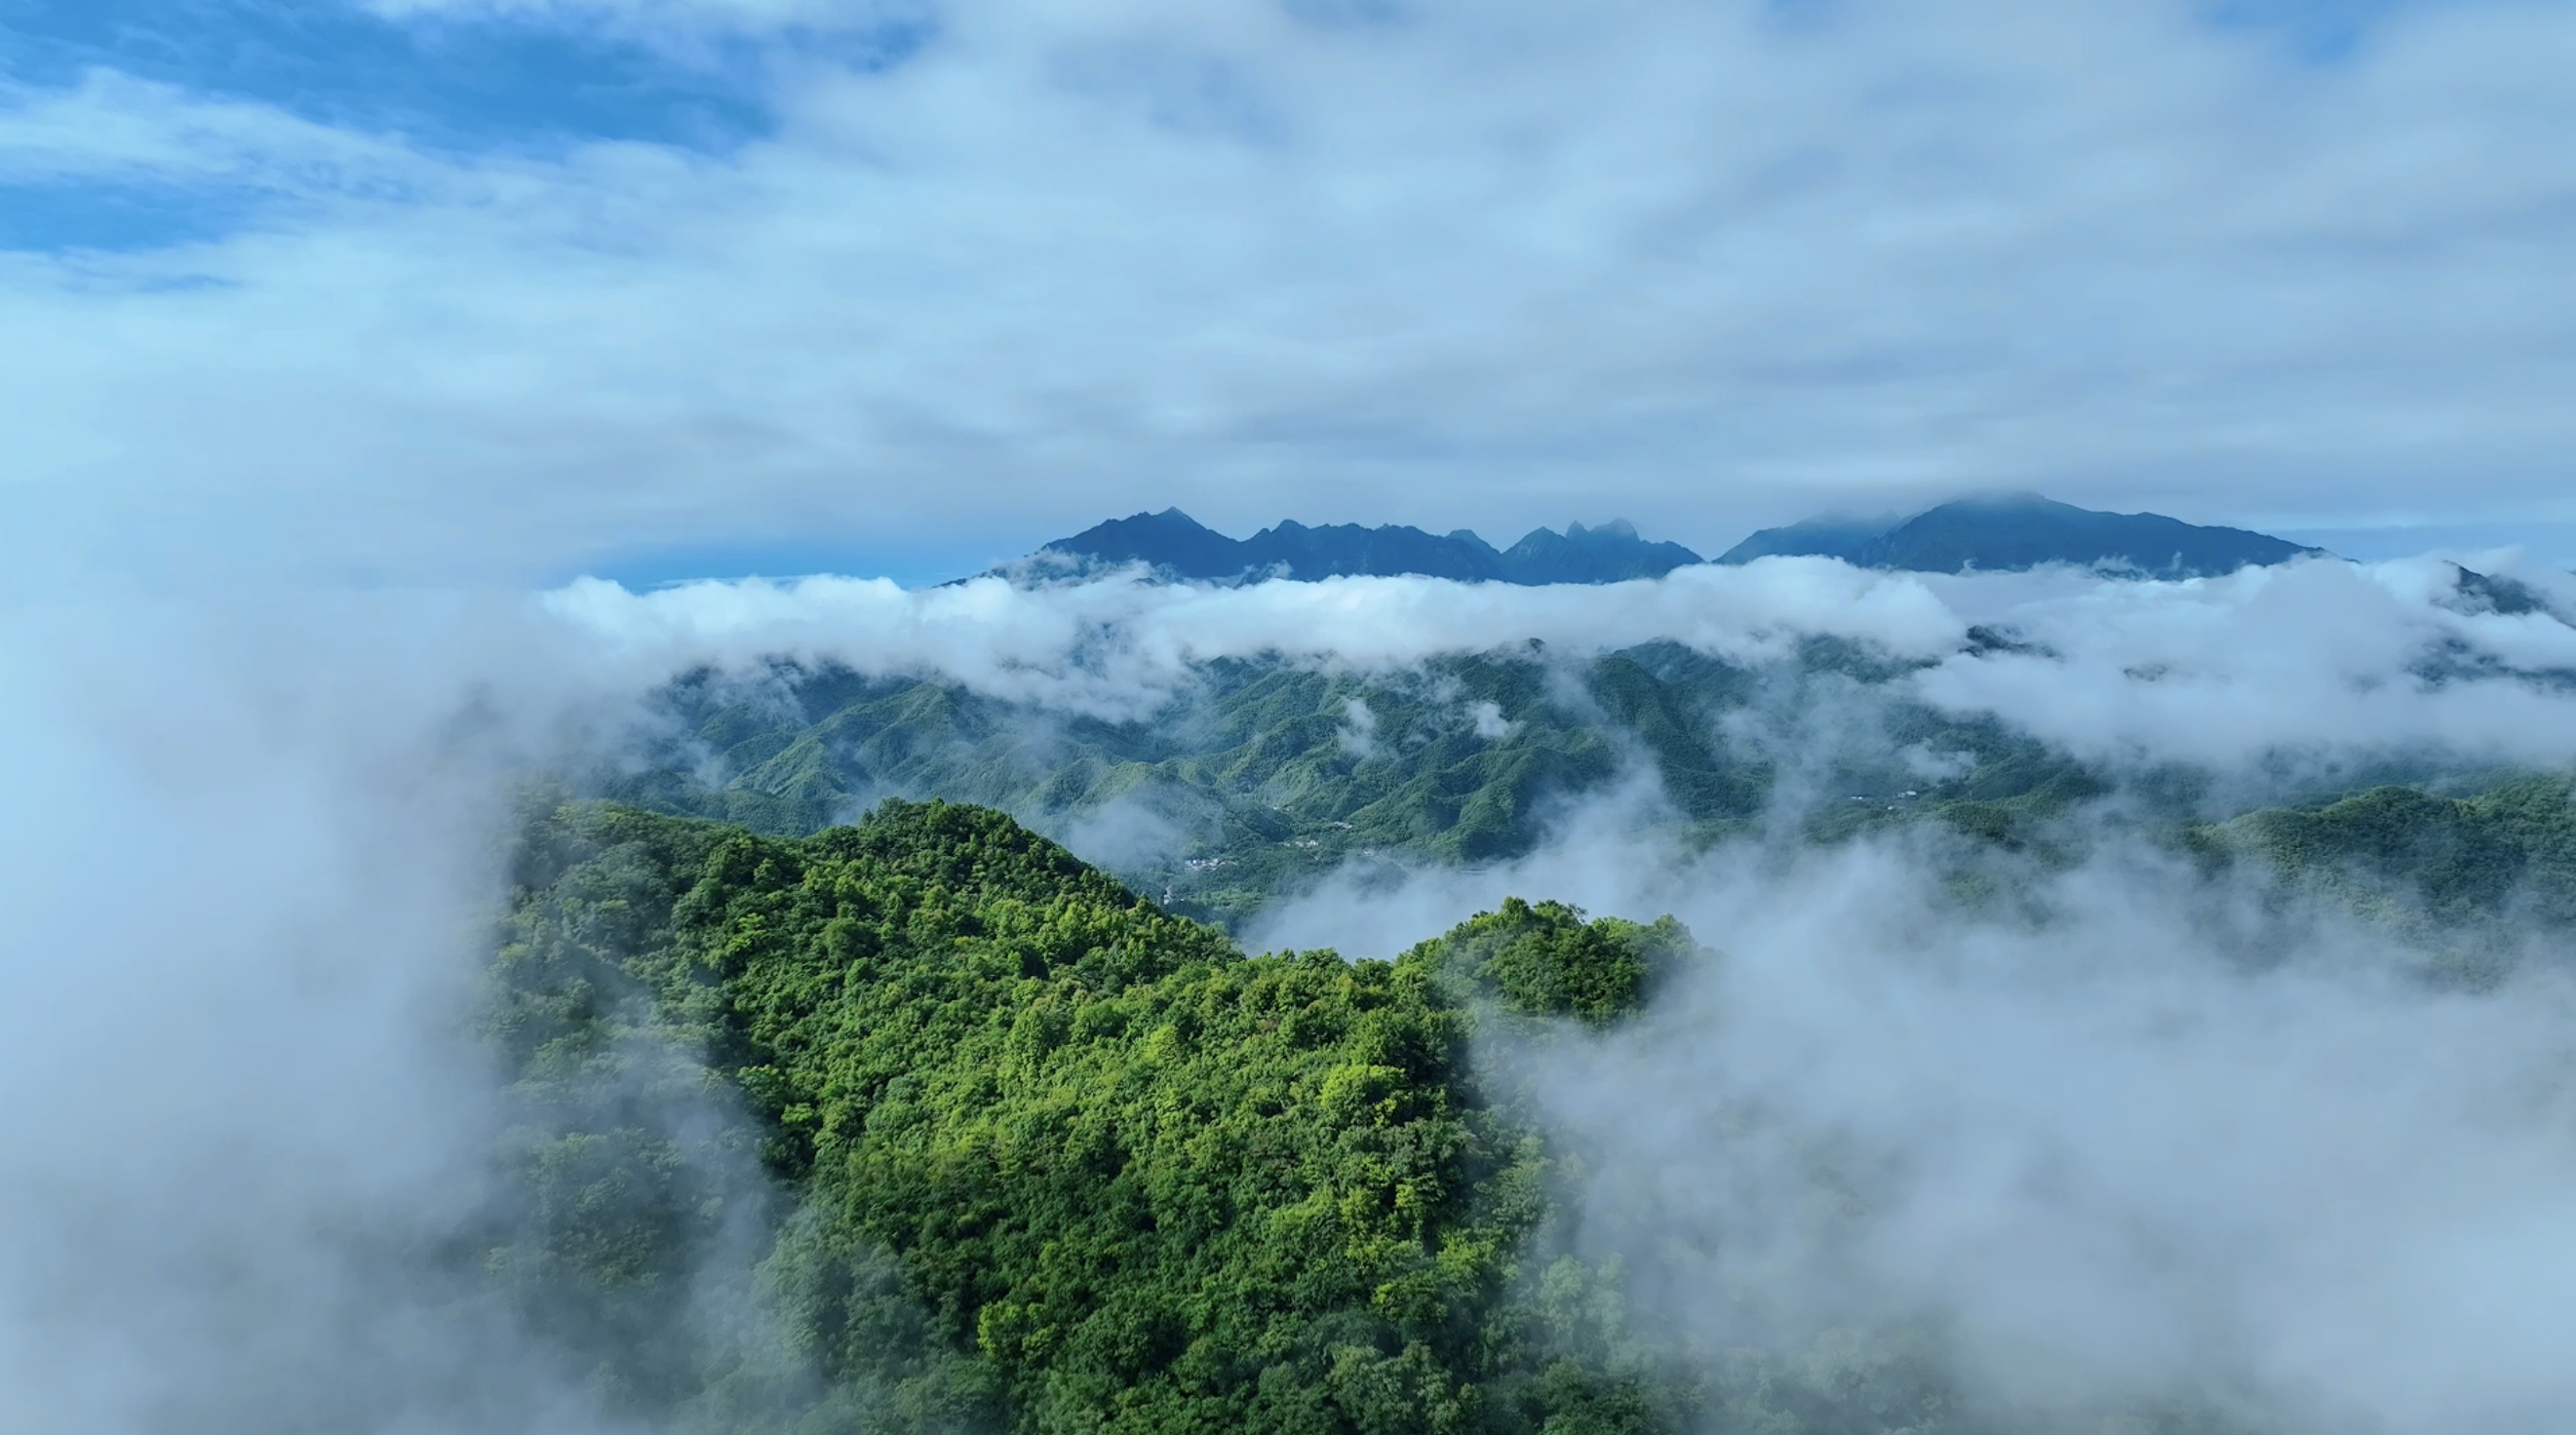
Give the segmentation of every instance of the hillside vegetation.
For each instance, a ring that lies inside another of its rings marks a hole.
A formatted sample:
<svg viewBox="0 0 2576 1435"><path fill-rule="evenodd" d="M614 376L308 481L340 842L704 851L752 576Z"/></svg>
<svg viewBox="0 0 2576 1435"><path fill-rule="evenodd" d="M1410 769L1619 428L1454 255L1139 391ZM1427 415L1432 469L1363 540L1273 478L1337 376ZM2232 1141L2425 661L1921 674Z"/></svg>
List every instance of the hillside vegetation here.
<svg viewBox="0 0 2576 1435"><path fill-rule="evenodd" d="M2522 955L2520 946L2533 937L2562 938L2576 925L2576 779L2537 773L2502 782L2467 796L2445 795L2407 786L2383 785L2325 803L2260 810L2194 833L2193 844L2220 867L2249 862L2282 893L2316 895L2379 924L2428 951L2457 976L2478 981L2498 975Z"/></svg>
<svg viewBox="0 0 2576 1435"><path fill-rule="evenodd" d="M990 809L893 800L851 825L796 838L591 802L533 812L516 847L516 897L493 965L488 1029L508 1071L515 1122L500 1154L511 1192L464 1258L613 1412L707 1435L904 1431L1559 1435L1752 1430L1777 1435L2003 1430L1957 1404L1932 1331L1901 1327L1817 1332L1788 1348L1714 1348L1632 1318L1618 1266L1577 1258L1583 1139L1536 1120L1513 1055L1628 1021L1709 955L1669 919L1643 924L1514 899L1384 963L1310 951L1250 955ZM2566 782L2531 781L2460 800L2395 789L2202 830L2212 861L2251 860L2457 925L2542 908L2564 921L2576 844ZM2227 1429L2168 1409L2106 1412L2104 1428Z"/></svg>
<svg viewBox="0 0 2576 1435"><path fill-rule="evenodd" d="M495 968L493 1033L514 1069L522 1117L511 1155L537 1235L484 1258L613 1403L712 1430L1621 1431L1676 1429L1703 1392L1657 1372L1623 1337L1612 1277L1548 1250L1564 1189L1547 1141L1474 1071L1469 1044L1480 1019L1615 1023L1659 970L1694 958L1683 933L1516 902L1389 962L1346 962L1329 951L1245 956L1215 930L1169 914L991 810L891 802L858 825L795 840L613 807L567 806L533 820L520 853L520 896ZM711 1317L710 1293L731 1289L739 1307ZM758 1269L730 1286L707 1272Z"/></svg>
<svg viewBox="0 0 2576 1435"><path fill-rule="evenodd" d="M1070 840L1173 909L1225 924L1347 862L1392 866L1491 862L1531 851L1552 815L1643 770L1658 794L1644 812L1688 844L1744 833L1784 811L1821 838L1931 817L2010 844L2105 784L2081 765L1987 719L1950 715L1890 693L1888 680L1910 669L1844 643L1813 640L1788 663L1756 670L1663 642L1570 664L1536 651L1444 657L1409 675L1373 676L1236 660L1212 663L1158 714L1124 724L1041 711L932 679L869 679L846 670L778 665L753 682L695 673L662 695L669 731L639 770L598 776L602 795L658 810L719 818L783 836L811 833L890 795L988 804ZM1835 729L1819 736L1798 726L1830 710ZM1785 773L1774 750L1795 747L1802 765Z"/></svg>
<svg viewBox="0 0 2576 1435"><path fill-rule="evenodd" d="M1118 723L1001 701L950 682L779 663L748 679L698 671L660 694L665 730L640 765L590 777L590 790L640 807L736 822L773 836L806 836L890 796L987 804L1066 841L1170 912L1232 928L1334 872L1368 879L1433 867L1490 864L1526 855L1582 801L1603 800L1680 852L1731 840L1837 842L1894 827L1931 825L1986 847L2068 861L2114 833L2177 842L2280 890L2331 899L2474 967L2528 930L2563 930L2576 919L2576 832L2565 775L2459 770L2388 758L2301 779L2289 804L2209 817L2207 780L2178 768L2116 778L1986 716L1945 712L1904 695L1907 665L1845 643L1811 639L1792 660L1752 668L1664 642L1569 663L1536 649L1450 656L1392 676L1233 660L1209 663L1158 713Z"/></svg>

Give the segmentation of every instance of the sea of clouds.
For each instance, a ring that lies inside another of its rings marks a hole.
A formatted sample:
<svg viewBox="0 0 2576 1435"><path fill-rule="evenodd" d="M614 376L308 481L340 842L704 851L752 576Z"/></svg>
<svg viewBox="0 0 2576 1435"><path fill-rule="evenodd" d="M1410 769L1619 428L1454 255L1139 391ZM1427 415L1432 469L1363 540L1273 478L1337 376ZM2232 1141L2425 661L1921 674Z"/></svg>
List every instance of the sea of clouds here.
<svg viewBox="0 0 2576 1435"><path fill-rule="evenodd" d="M2547 600L2530 613L2483 610L2439 559L2359 567L2325 559L2188 583L2124 583L2075 572L1925 578L1790 558L1607 587L1527 589L1393 578L1211 589L1124 578L1037 591L985 580L924 592L847 579L688 585L640 594L589 581L535 595L406 595L197 608L151 597L12 608L0 654L0 784L16 798L0 874L11 923L0 1088L16 1118L0 1160L0 1414L10 1426L83 1432L583 1429L595 1407L502 1312L418 1278L403 1255L453 1229L486 1196L496 1077L471 1034L477 973L503 900L500 851L516 786L629 742L657 685L705 664L748 671L777 656L949 680L1043 711L1147 717L1213 658L1248 655L1392 674L1438 654L1520 647L1578 656L1661 638L1754 663L1831 634L1921 663L1902 683L1943 708L1986 712L2100 763L2235 765L2402 750L2550 768L2576 758L2575 580L2495 553L2471 559ZM2146 850L2109 843L2074 871L2015 870L2031 900L1983 907L1956 900L1958 851L1921 832L1828 849L1670 847L1632 820L1654 793L1633 785L1570 809L1540 850L1507 866L1328 886L1275 908L1248 937L1382 957L1516 891L1642 917L1672 910L1721 951L1615 1037L1561 1042L1541 1063L1547 1110L1593 1149L1592 1246L1630 1255L1641 1300L1709 1349L1888 1319L1937 1328L1981 1408L2040 1420L2179 1390L2288 1431L2552 1430L2576 1396L2551 1340L2551 1303L2576 1277L2570 993L2550 933L2521 934L2535 959L2493 990L2428 992L2386 934L2325 910L2283 912ZM1853 1186L1856 1206L1817 1211L1819 1170Z"/></svg>
<svg viewBox="0 0 2576 1435"><path fill-rule="evenodd" d="M1653 581L1534 588L1401 577L1223 587L1153 583L1142 574L1059 588L1020 588L991 577L924 591L848 578L687 583L640 594L589 579L545 594L546 610L596 639L601 655L647 674L698 664L743 668L772 655L847 666L869 676L932 676L1039 709L1135 719L1155 711L1211 659L1268 657L1375 673L1403 669L1438 655L1541 644L1579 658L1664 639L1747 664L1784 657L1806 636L1840 637L1935 666L1909 680L1921 698L1960 712L1988 712L2090 760L2235 764L2280 751L2434 747L2462 757L2549 763L2576 753L2565 719L2576 660L2576 579L2501 551L2471 560L2527 586L2545 606L2508 615L2461 594L2459 564L2435 557L2361 566L2327 558L2185 582L2112 582L2077 569L1957 576L1870 572L1829 559L1768 558L1738 567L1694 566ZM2007 645L1970 645L1971 627L2011 639Z"/></svg>

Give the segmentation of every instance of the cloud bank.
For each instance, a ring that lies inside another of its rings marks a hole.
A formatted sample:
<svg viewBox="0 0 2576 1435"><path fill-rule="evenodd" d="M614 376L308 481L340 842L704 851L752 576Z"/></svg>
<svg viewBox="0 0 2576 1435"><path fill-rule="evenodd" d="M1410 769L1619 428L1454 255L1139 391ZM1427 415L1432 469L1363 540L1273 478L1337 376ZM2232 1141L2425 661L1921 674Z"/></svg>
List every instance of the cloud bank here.
<svg viewBox="0 0 2576 1435"><path fill-rule="evenodd" d="M2558 1427L2576 1389L2554 1346L2556 1294L2576 1270L2576 1220L2564 1198L2576 1161L2566 1145L2576 1001L2563 934L2534 940L2537 961L2497 991L2428 992L2383 934L2321 910L2281 914L2147 853L2109 849L2072 873L1988 864L2016 900L1963 903L1949 880L1964 856L1921 834L1801 855L1736 846L1690 859L1622 830L1612 804L1577 817L1557 844L1503 870L1331 889L1272 914L1263 939L1383 953L1512 893L1556 892L1614 913L1675 912L1722 952L1671 982L1636 1024L1509 1052L1582 1167L1587 1213L1573 1248L1624 1262L1643 1327L1686 1361L1719 1361L1730 1348L1849 1349L1835 1332L1912 1330L1961 1375L1954 1415L2011 1428L2122 1428L2159 1410L2199 1411L2222 1429L2541 1432Z"/></svg>
<svg viewBox="0 0 2576 1435"><path fill-rule="evenodd" d="M14 609L0 635L0 785L12 794L12 820L0 838L0 897L13 916L0 946L0 1096L13 1114L0 1183L0 1425L71 1432L586 1428L579 1388L554 1378L527 1332L438 1278L432 1254L484 1200L499 1091L473 1036L474 949L489 938L499 854L492 842L504 777L543 735L474 693L511 669L489 614L423 612L409 605L349 604L331 621L298 604L220 616L100 598L78 609Z"/></svg>
<svg viewBox="0 0 2576 1435"><path fill-rule="evenodd" d="M1176 502L1229 529L1295 516L1515 530L1567 520L1566 493L1713 552L1762 521L2003 484L2253 526L2565 522L2571 359L2569 13L2506 2L2386 6L2341 49L2176 0L2062 6L1983 0L1933 16L1895 3L1269 5L967 3L853 12L883 43L805 44L820 11L746 4L393 5L406 25L616 26L751 48L771 129L722 153L622 142L456 151L295 117L266 98L92 76L0 92L0 177L35 200L143 179L203 237L126 251L27 249L0 257L1 362L13 566L279 564L380 577L555 576L632 552L837 537L881 563L933 547L965 571L1116 511Z"/></svg>
<svg viewBox="0 0 2576 1435"><path fill-rule="evenodd" d="M1546 652L1579 658L1662 639L1753 667L1785 658L1808 636L1845 638L1922 667L1894 689L1959 713L1987 713L2087 760L2121 767L2176 763L2234 770L2265 760L2411 754L2546 764L2576 757L2576 627L2546 609L2503 613L2462 598L2458 566L2438 558L2365 566L2326 559L2169 584L2108 580L2072 570L1952 577L1866 572L1830 559L1772 559L1613 585L1525 588L1420 578L1358 578L1214 588L1123 579L1031 591L989 579L928 591L846 579L689 584L642 594L590 579L548 593L547 610L627 663L662 672L705 662L745 669L772 655L843 664L868 675L929 675L1042 709L1123 718L1146 716L1189 684L1195 664L1258 656L1383 673L1447 653L1494 651L1538 639ZM2576 614L2576 581L2498 553L2479 560Z"/></svg>
<svg viewBox="0 0 2576 1435"><path fill-rule="evenodd" d="M584 1429L597 1412L536 1332L423 1276L415 1256L486 1200L499 1097L468 1025L500 882L496 840L511 782L614 749L649 688L685 668L787 654L946 677L1051 712L1147 713L1211 658L1260 655L1395 674L1437 653L1544 640L1570 656L1662 636L1755 664L1829 633L1914 658L1914 688L2105 752L2232 760L2270 745L2435 742L2565 760L2567 690L2540 677L2566 649L2545 615L2474 611L2441 566L2312 564L2187 584L2121 584L2068 573L1936 579L1779 559L1613 587L1534 589L1378 578L1216 590L1115 581L1034 592L986 582L923 592L842 580L685 586L641 595L591 582L508 603L395 593L331 604L237 602L216 615L149 599L13 608L0 662L0 776L20 799L0 877L12 913L0 1094L23 1118L0 1172L0 1409L31 1427L79 1431L268 1430L298 1418L358 1429ZM2035 900L1999 911L1957 901L1954 854L1890 843L1807 856L1734 847L1699 857L1656 842L1634 819L1655 797L1642 779L1561 823L1561 841L1513 866L1334 885L1276 911L1255 936L1381 956L1515 890L1641 915L1675 909L1729 956L1613 1044L1565 1043L1543 1067L1545 1098L1600 1173L1588 1250L1629 1253L1647 1309L1692 1341L1794 1341L1833 1321L1911 1320L1937 1332L1980 1400L2039 1413L2190 1389L2313 1428L2434 1431L2445 1413L2536 1432L2575 1395L2541 1333L2576 1254L2563 1205L2567 994L2548 959L2485 994L2426 994L2378 937L2322 916L2268 925L2153 859L2109 850L2080 872L2008 872ZM1161 844L1194 814L1129 809L1068 834L1096 857ZM1863 1199L1821 1214L1808 1199L1822 1162ZM2023 646L1967 649L1971 624L2007 624Z"/></svg>
<svg viewBox="0 0 2576 1435"><path fill-rule="evenodd" d="M743 664L776 655L842 663L866 674L935 674L989 694L1065 710L1135 717L1162 703L1206 661L1266 656L1373 671L1407 668L1435 655L1538 643L1584 654L1666 637L1748 660L1785 654L1805 634L1847 635L1902 654L1930 656L1959 642L1964 627L1914 577L1864 572L1830 560L1788 559L1735 568L1695 567L1661 581L1535 589L1411 578L1342 578L1230 588L1152 583L1139 575L1032 591L993 578L911 592L883 580L693 583L639 595L594 579L547 593L546 609L627 661L666 671L700 662Z"/></svg>

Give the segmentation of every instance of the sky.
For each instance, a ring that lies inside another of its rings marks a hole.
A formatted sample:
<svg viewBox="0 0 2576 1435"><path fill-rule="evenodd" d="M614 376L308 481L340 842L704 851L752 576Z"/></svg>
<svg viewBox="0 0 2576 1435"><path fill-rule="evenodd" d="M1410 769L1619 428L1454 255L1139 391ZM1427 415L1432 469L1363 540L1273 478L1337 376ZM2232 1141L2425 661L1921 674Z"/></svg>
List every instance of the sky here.
<svg viewBox="0 0 2576 1435"><path fill-rule="evenodd" d="M1475 528L1490 538L1613 515L1712 553L1759 526L1832 510L1889 511L1996 487L2282 533L2359 558L2520 543L2551 563L2576 562L2576 146L2576 7L2525 0L2107 0L2076 7L2030 0L1613 0L1577 7L1508 0L975 0L0 0L0 561L14 584L101 570L182 584L248 572L381 587L833 571L935 582L1120 514L1174 505L1237 535L1284 518Z"/></svg>

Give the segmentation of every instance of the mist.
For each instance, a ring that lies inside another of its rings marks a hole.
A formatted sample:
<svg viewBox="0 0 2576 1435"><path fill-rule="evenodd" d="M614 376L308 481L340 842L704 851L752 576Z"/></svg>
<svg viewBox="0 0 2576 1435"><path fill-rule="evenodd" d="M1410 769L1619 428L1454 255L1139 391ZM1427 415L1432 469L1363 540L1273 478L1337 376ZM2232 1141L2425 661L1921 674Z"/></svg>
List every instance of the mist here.
<svg viewBox="0 0 2576 1435"><path fill-rule="evenodd" d="M2563 930L2496 933L2522 959L2504 982L2473 992L2427 980L2425 955L2349 911L2207 876L2166 851L2113 839L2070 871L1919 830L1818 851L1746 843L1689 855L1651 836L1649 794L1631 790L1569 812L1547 848L1501 868L1340 881L1273 910L1251 941L1383 956L1513 894L1547 893L1601 912L1678 915L1707 947L1626 1026L1491 1042L1487 1061L1514 1073L1583 1173L1584 1218L1572 1251L1625 1269L1637 1320L1675 1360L1716 1364L1735 1350L1817 1351L1852 1330L1924 1338L1957 1373L1962 1416L1982 1428L2120 1428L2164 1410L2275 1431L2557 1430L2576 1396L2558 1341L2560 1294L2575 1276L2576 954Z"/></svg>
<svg viewBox="0 0 2576 1435"><path fill-rule="evenodd" d="M2323 558L2181 582L2132 582L2064 567L2028 573L1945 575L1869 572L1830 559L1774 558L1598 587L1523 588L1419 578L1341 578L1229 588L1147 582L1141 574L1064 587L1024 590L990 578L928 591L840 579L690 583L640 594L593 579L547 593L547 610L639 673L706 664L746 672L774 658L843 664L864 675L928 676L1044 711L1134 720L1156 714L1211 659L1262 657L1365 674L1402 671L1437 655L1522 647L1580 658L1661 639L1744 664L1779 660L1807 637L1847 638L1897 661L1926 663L1900 689L1946 710L1989 714L2081 757L2128 768L2183 762L2222 774L2273 764L2404 754L2464 762L2557 763L2576 754L2576 578L2503 551L2465 556L2528 589L2538 607L2508 614L2463 595L2460 564L2438 556L2364 566Z"/></svg>
<svg viewBox="0 0 2576 1435"><path fill-rule="evenodd" d="M526 1239L537 1218L507 1177L505 1153L543 1139L485 1037L488 970L506 908L512 806L532 776L617 730L622 697L592 683L524 595L309 595L279 590L212 608L120 592L80 605L15 608L0 639L0 786L13 796L0 889L9 913L0 1077L12 1138L0 1148L0 1425L67 1432L625 1432L582 1356L590 1332L531 1320L489 1277L488 1262ZM661 1091L639 1124L676 1138L731 1112L695 1093ZM689 1322L739 1318L712 1262ZM698 1172L715 1188L759 1177L745 1157Z"/></svg>
<svg viewBox="0 0 2576 1435"><path fill-rule="evenodd" d="M1586 654L1660 638L1754 664L1831 635L1911 664L1900 690L1952 710L1984 712L2124 773L2184 762L2227 773L2404 751L2547 766L2576 758L2576 633L2547 611L2476 611L2443 564L2311 564L2180 584L2121 583L2073 573L1935 579L1769 560L1601 589L1489 589L1406 578L1204 589L1119 580L1033 593L988 581L924 593L844 580L333 601L238 602L211 616L152 599L13 610L0 652L0 778L16 798L0 889L13 913L0 1089L15 1117L0 1176L0 1412L23 1427L88 1432L625 1430L568 1346L456 1272L456 1242L500 1218L492 1154L514 1117L476 1018L506 890L512 807L531 781L632 752L663 683L709 664L748 676L779 657L948 679L1049 716L1153 716L1221 656L1402 677L1438 654L1512 647ZM2071 866L1914 828L1815 849L1759 833L1706 849L1675 840L1652 775L1631 767L1613 787L1554 809L1539 850L1502 864L1345 872L1266 911L1244 941L1386 957L1513 893L1642 918L1672 911L1711 949L1628 1026L1504 1053L1589 1172L1577 1248L1623 1259L1634 1297L1686 1360L1884 1325L1928 1332L1980 1420L2046 1423L2188 1403L2258 1429L2543 1431L2576 1400L2552 1340L2552 1297L2576 1280L2568 966L2562 933L2515 928L2509 975L2473 990L2439 985L2400 936L2347 910L2201 869L2080 809L2066 820L2092 834ZM1118 866L1203 819L1144 799L1059 830L1079 856ZM1782 756L1872 739L1859 698L1764 730ZM2488 554L2480 571L2517 573L2562 606L2568 583ZM675 1131L709 1118L691 1095L656 1116ZM1505 716L1461 703L1457 721L1500 738Z"/></svg>

